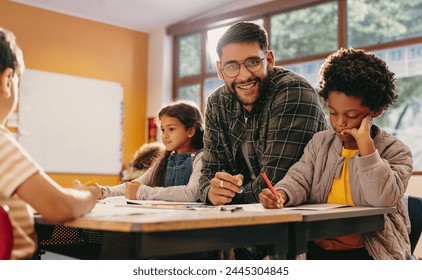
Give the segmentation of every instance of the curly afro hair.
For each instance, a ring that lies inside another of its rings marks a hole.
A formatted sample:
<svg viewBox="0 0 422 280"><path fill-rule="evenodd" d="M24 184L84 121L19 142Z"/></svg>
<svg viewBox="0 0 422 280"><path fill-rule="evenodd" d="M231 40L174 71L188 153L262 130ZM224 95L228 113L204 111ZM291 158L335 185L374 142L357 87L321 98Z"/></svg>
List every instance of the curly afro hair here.
<svg viewBox="0 0 422 280"><path fill-rule="evenodd" d="M164 145L161 145L163 144L156 142L152 142L154 143L150 143L144 144L135 152L133 162L132 160L131 165L135 168L139 170L145 170L151 167L158 158L164 153L165 149Z"/></svg>
<svg viewBox="0 0 422 280"><path fill-rule="evenodd" d="M328 57L325 61L321 68L319 85L320 89L319 94L326 102L331 91L336 91L341 92L349 96L353 96L360 99L362 105L367 107L375 112L381 112L387 109L389 105L394 105L398 96L395 93L395 83L396 81L395 74L389 70L385 62L374 55L366 52L364 50L351 48L347 49L342 48Z"/></svg>

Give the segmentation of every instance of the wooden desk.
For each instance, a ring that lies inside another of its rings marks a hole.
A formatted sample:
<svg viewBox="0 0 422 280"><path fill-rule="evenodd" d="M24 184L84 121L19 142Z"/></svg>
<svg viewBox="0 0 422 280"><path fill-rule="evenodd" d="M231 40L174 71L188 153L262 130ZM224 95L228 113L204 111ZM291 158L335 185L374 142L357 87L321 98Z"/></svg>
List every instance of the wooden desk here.
<svg viewBox="0 0 422 280"><path fill-rule="evenodd" d="M288 223L302 221L300 212L275 210L261 212L243 211L234 212L216 211L178 210L172 212L163 213L105 217L82 217L63 224L63 226L103 231L104 235L99 259L140 259L171 256L172 255L247 246L262 245L272 245L277 258L286 258L288 247ZM45 227L53 227L54 224L47 222L41 216L36 217L37 231L45 230Z"/></svg>
<svg viewBox="0 0 422 280"><path fill-rule="evenodd" d="M396 212L396 208L370 207L346 207L320 211L300 210L294 210L301 214L304 219L300 222L294 222L289 224L289 251L288 258L299 259L306 258L307 246L308 241L315 239L331 238L348 234L376 231L384 229L384 214Z"/></svg>

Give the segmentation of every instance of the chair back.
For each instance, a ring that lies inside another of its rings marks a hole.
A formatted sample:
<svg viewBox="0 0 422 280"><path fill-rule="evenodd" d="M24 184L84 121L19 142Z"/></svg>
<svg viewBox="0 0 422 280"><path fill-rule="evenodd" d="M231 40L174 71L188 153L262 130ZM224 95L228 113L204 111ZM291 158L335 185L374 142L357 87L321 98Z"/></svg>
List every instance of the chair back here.
<svg viewBox="0 0 422 280"><path fill-rule="evenodd" d="M10 259L12 249L13 245L13 230L8 214L4 208L0 204L0 260L6 260Z"/></svg>
<svg viewBox="0 0 422 280"><path fill-rule="evenodd" d="M422 227L422 198L420 197L409 195L408 200L408 210L409 218L411 226L411 231L409 235L410 242L411 246L411 250L412 254L413 254L418 242L421 235Z"/></svg>

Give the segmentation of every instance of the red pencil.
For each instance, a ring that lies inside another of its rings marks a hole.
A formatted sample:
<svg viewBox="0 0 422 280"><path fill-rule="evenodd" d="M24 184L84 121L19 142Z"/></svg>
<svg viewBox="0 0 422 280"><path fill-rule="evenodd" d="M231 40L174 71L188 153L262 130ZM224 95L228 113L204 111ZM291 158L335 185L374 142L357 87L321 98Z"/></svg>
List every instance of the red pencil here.
<svg viewBox="0 0 422 280"><path fill-rule="evenodd" d="M266 174L264 173L262 173L262 177L263 177L268 187L272 193L276 196L278 196L278 195L275 190L268 178Z"/></svg>

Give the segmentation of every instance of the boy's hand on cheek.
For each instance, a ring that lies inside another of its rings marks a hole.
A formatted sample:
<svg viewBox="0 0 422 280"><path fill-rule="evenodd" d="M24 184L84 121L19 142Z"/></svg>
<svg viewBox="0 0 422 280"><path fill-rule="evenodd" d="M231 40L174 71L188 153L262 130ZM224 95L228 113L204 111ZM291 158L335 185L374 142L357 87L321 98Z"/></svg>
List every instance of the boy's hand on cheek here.
<svg viewBox="0 0 422 280"><path fill-rule="evenodd" d="M358 127L360 128L347 129L343 130L342 133L351 135L355 140L359 150L359 152L361 156L365 156L371 154L375 152L375 148L373 140L370 133L372 124L372 117L371 115L367 115L362 121L360 126Z"/></svg>

